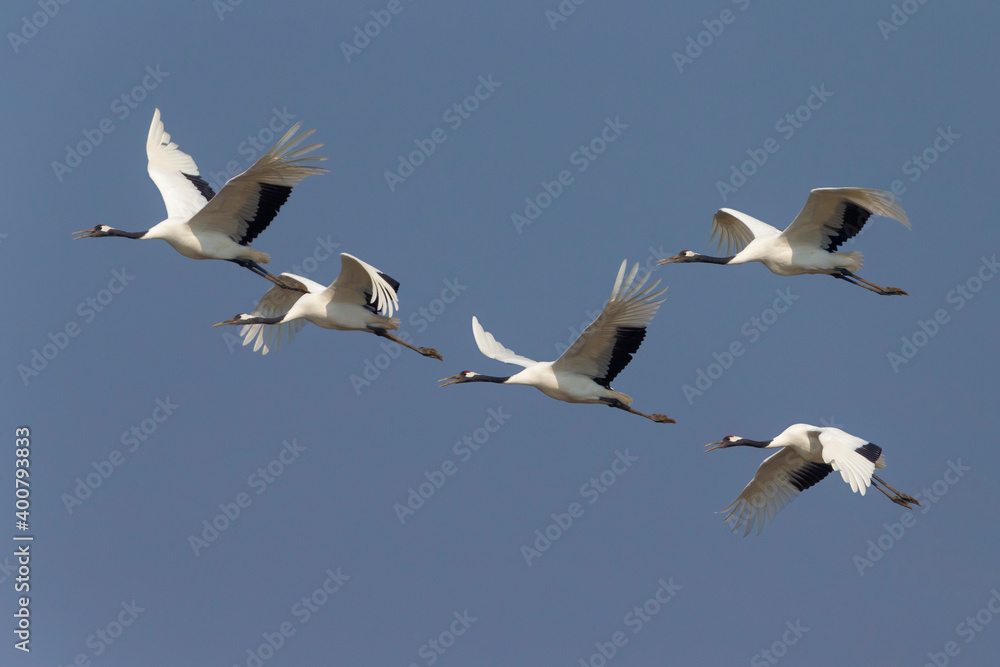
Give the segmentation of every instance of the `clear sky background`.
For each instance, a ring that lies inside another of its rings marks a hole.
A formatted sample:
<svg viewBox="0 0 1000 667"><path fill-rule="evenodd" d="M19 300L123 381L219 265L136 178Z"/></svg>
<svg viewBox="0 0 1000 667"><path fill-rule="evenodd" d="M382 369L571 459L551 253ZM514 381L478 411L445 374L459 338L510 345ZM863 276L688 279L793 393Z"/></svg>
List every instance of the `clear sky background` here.
<svg viewBox="0 0 1000 667"><path fill-rule="evenodd" d="M0 250L7 285L0 397L4 422L2 595L4 665L581 665L855 665L992 664L1000 645L1000 571L996 485L1000 227L996 226L998 7L988 2L694 3L584 3L558 22L559 3L321 2L52 3L50 19L34 0L15 0L2 8L5 160ZM166 217L161 197L146 173L145 136L157 106L168 131L214 184L249 166L283 123L315 128L330 173L305 180L253 247L271 253L271 267L330 283L340 270L337 252L351 252L400 281L402 331L443 353L444 363L405 350L391 359L375 336L305 327L293 344L265 357L238 346L237 329L210 326L252 307L270 285L233 264L185 259L161 241L71 240L71 232L101 224L142 231ZM688 249L708 253L712 213L727 205L784 228L815 187L891 188L895 182L913 229L876 217L846 249L865 251L863 278L910 292L890 299L823 276L778 277L761 266L666 265L653 273L670 290L633 363L614 382L642 411L667 413L679 423L665 426L606 408L559 403L530 388L483 385L437 388L435 380L468 369L497 376L517 372L478 353L469 324L473 314L508 347L537 360L554 359L606 302L622 259L646 263ZM732 535L718 514L752 477L765 452L747 449L703 453L703 445L731 434L767 440L795 422L835 425L884 447L887 482L922 499L924 507L910 513L873 491L861 498L835 475L801 495L759 536ZM31 428L31 654L14 650L14 428ZM400 181L385 177L440 128L434 151ZM431 478L444 483L411 515L397 512ZM546 206L530 224L514 224L528 198ZM568 528L549 527L575 503L579 514ZM615 482L602 493L584 487L602 475Z"/></svg>

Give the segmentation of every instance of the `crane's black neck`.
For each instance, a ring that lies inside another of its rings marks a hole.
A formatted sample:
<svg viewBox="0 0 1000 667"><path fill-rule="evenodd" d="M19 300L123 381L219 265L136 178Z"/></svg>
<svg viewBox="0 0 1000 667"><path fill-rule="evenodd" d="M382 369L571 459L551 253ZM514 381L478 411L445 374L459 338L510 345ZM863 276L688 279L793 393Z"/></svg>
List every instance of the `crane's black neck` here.
<svg viewBox="0 0 1000 667"><path fill-rule="evenodd" d="M724 265L729 263L735 256L719 257L715 257L698 254L688 260L692 262L704 263L719 264Z"/></svg>
<svg viewBox="0 0 1000 667"><path fill-rule="evenodd" d="M481 382L504 383L508 381L513 376L508 376L504 377L476 374L465 379L466 382Z"/></svg>
<svg viewBox="0 0 1000 667"><path fill-rule="evenodd" d="M278 316L276 317L252 317L240 320L237 324L278 324L283 320L283 316Z"/></svg>
<svg viewBox="0 0 1000 667"><path fill-rule="evenodd" d="M137 232L129 232L112 228L105 233L108 236L113 236L134 239L142 239L147 233L147 231Z"/></svg>
<svg viewBox="0 0 1000 667"><path fill-rule="evenodd" d="M773 439L762 441L757 441L744 438L728 443L726 446L730 447L735 446L746 446L758 448L767 448L773 441Z"/></svg>

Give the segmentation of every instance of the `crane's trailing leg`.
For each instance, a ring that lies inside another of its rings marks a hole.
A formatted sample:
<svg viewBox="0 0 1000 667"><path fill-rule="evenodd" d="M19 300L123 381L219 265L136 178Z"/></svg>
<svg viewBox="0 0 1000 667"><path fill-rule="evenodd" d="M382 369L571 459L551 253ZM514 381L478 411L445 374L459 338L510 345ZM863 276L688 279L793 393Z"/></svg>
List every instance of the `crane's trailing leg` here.
<svg viewBox="0 0 1000 667"><path fill-rule="evenodd" d="M307 290L302 288L300 285L291 283L284 280L280 277L275 276L267 271L253 260L241 259L228 260L250 270L256 274L270 281L281 288L300 292L307 293Z"/></svg>
<svg viewBox="0 0 1000 667"><path fill-rule="evenodd" d="M912 509L911 505L915 505L920 506L920 504L914 497L899 492L890 486L877 476L872 474L872 485L876 488L881 491L895 503L903 506L908 509ZM885 489L881 488L880 484L894 493L892 494L888 493Z"/></svg>
<svg viewBox="0 0 1000 667"><path fill-rule="evenodd" d="M614 398L603 398L599 400L607 402L609 406L623 410L646 418L658 423L676 423L675 420L663 414L646 414L626 405L619 400Z"/></svg>
<svg viewBox="0 0 1000 667"><path fill-rule="evenodd" d="M846 269L840 269L840 272L831 274L836 278L841 279L869 290L881 295L908 295L908 293L899 288L891 287L882 287L867 281Z"/></svg>
<svg viewBox="0 0 1000 667"><path fill-rule="evenodd" d="M443 360L442 356L434 348L420 347L416 347L402 340L394 335L383 329L369 328L372 332L379 336L415 351L424 356L430 357L439 360Z"/></svg>

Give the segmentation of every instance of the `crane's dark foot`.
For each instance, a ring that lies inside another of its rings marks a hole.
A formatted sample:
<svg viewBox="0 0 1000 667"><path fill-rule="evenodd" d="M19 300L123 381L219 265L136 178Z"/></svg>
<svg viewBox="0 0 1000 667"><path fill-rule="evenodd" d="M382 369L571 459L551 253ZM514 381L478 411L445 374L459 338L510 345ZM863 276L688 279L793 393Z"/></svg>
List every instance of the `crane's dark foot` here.
<svg viewBox="0 0 1000 667"><path fill-rule="evenodd" d="M677 421L663 414L656 413L651 415L650 417L654 422L661 423L675 423Z"/></svg>
<svg viewBox="0 0 1000 667"><path fill-rule="evenodd" d="M891 287L883 288L881 293L884 295L908 295L908 293L903 290L899 288Z"/></svg>
<svg viewBox="0 0 1000 667"><path fill-rule="evenodd" d="M897 504L912 510L913 509L913 505L920 506L920 503L914 498L906 494L889 495L890 500Z"/></svg>
<svg viewBox="0 0 1000 667"><path fill-rule="evenodd" d="M443 361L443 358L439 352L432 348L423 347L415 348L415 350L421 354L421 355Z"/></svg>

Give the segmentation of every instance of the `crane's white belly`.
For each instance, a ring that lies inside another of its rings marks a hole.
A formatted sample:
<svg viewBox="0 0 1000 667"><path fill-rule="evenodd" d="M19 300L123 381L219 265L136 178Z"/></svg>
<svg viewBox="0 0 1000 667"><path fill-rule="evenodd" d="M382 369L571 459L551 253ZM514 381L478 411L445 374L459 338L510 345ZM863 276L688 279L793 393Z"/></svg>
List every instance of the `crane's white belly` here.
<svg viewBox="0 0 1000 667"><path fill-rule="evenodd" d="M552 362L544 362L520 372L509 379L508 384L521 384L533 386L554 399L572 403L603 403L602 397L618 396L616 392L612 392L599 385L588 377L573 373L557 373L552 370Z"/></svg>

